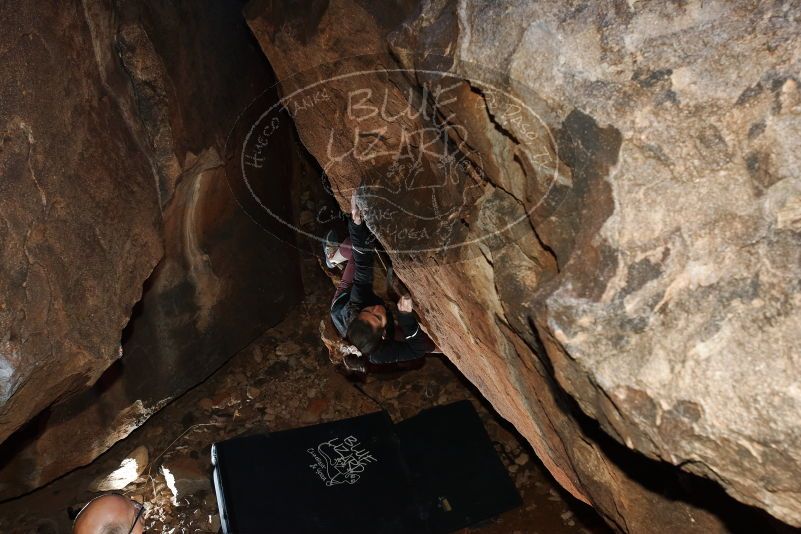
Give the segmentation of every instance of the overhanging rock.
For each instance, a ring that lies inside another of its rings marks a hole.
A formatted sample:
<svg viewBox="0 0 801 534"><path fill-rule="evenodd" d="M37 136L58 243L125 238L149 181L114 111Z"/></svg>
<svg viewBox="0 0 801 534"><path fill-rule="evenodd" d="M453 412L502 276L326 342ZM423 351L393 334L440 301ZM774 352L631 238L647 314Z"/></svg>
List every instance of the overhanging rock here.
<svg viewBox="0 0 801 534"><path fill-rule="evenodd" d="M589 429L585 413L622 445L718 482L731 497L801 526L799 345L801 290L801 109L798 8L689 2L679 6L593 6L575 10L565 4L439 1L403 10L345 0L331 0L300 12L283 2L252 2L245 14L278 76L286 99L276 113L296 123L302 140L324 169L342 208L357 185L368 186L368 219L422 311L434 338L459 368L526 437L557 480L577 497L592 503L621 530L644 531L671 518L679 529L706 531L724 528L703 510L661 497L639 483L646 474L628 471L620 453Z"/></svg>

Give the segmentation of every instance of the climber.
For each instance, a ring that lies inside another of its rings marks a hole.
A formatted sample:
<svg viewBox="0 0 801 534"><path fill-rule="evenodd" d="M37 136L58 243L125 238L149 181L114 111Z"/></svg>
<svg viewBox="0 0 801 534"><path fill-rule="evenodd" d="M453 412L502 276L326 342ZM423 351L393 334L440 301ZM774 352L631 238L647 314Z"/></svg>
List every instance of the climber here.
<svg viewBox="0 0 801 534"><path fill-rule="evenodd" d="M144 530L144 505L124 495L116 493L107 493L91 500L78 512L73 524L73 534L142 534Z"/></svg>
<svg viewBox="0 0 801 534"><path fill-rule="evenodd" d="M350 237L343 241L335 253L329 245L325 258L329 266L332 258L343 258L347 263L331 304L331 319L340 335L350 341L355 348L343 361L348 369L364 372L366 363L377 364L399 363L419 359L436 348L432 341L421 329L413 312L411 299L407 296L401 297L397 304L397 317L393 316L380 297L376 296L372 289L374 252L372 246L375 239L364 221L357 203L357 196L355 191L351 198L351 217L348 223Z"/></svg>

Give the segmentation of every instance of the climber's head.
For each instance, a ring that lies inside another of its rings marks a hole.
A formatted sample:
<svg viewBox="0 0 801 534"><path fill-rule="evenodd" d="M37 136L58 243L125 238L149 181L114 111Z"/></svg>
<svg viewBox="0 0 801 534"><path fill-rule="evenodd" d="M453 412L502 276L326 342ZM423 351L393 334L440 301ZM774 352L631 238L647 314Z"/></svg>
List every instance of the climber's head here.
<svg viewBox="0 0 801 534"><path fill-rule="evenodd" d="M386 309L382 304L363 308L350 324L347 333L348 340L356 346L363 355L368 355L373 352L380 346L385 331L387 320Z"/></svg>

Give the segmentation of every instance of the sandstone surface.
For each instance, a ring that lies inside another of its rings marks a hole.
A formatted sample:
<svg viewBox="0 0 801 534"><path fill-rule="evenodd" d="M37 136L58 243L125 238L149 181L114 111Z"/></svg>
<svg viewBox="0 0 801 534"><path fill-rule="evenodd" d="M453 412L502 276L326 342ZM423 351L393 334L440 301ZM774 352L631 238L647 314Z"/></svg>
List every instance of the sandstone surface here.
<svg viewBox="0 0 801 534"><path fill-rule="evenodd" d="M388 253L438 345L505 417L516 425L557 480L575 496L593 504L614 526L631 532L727 530L708 511L715 508L685 488L721 486L730 497L801 526L801 467L799 458L801 289L801 168L799 158L801 37L798 6L775 2L594 3L496 2L473 0L378 5L352 0L313 1L301 11L288 2L253 0L245 14L280 81L285 100L271 112L276 121L294 121L304 144L320 163L342 208L360 186L366 219Z"/></svg>
<svg viewBox="0 0 801 534"><path fill-rule="evenodd" d="M9 431L37 413L42 413L0 448L0 499L15 497L89 462L139 426L164 405L204 379L269 326L276 324L302 294L298 266L290 235L275 237L243 210L226 176L227 139L241 113L272 83L270 69L243 20L237 3L83 1L61 3L45 16L30 6L8 16L21 22L7 38L17 51L3 56L3 61L24 61L25 70L18 70L23 101L15 108L14 149L7 152L9 165L3 175L15 189L2 195L3 215L11 224L2 265L13 268L0 284L9 284L2 303L11 323L8 340L9 380L1 383L11 395L2 408ZM290 131L283 137L285 156L271 163L270 203L276 210L289 215L293 164ZM14 91L17 78L5 78L3 90ZM29 396L29 411L21 404Z"/></svg>
<svg viewBox="0 0 801 534"><path fill-rule="evenodd" d="M97 64L92 37L78 2L64 9L43 10L34 3L11 2L0 7L4 30L0 41L2 150L0 154L0 347L0 442L54 402L92 385L107 367L121 356L120 334L141 294L141 286L161 256L161 216L150 161L116 100L112 97Z"/></svg>

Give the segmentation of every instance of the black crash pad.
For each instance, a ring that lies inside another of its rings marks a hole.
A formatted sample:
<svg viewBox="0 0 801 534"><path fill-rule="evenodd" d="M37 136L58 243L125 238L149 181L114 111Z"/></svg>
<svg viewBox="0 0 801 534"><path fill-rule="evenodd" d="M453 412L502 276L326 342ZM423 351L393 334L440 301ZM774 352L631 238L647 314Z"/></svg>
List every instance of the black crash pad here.
<svg viewBox="0 0 801 534"><path fill-rule="evenodd" d="M400 439L403 457L411 473L413 487L422 518L426 521L430 532L435 534L451 532L490 518L520 505L522 501L472 404L465 400L445 406L434 407L396 425L395 429Z"/></svg>
<svg viewBox="0 0 801 534"><path fill-rule="evenodd" d="M413 510L414 503L392 421L386 413L379 412L360 417L265 435L238 438L215 444L212 448L212 460L215 466L215 484L224 532L239 534L256 533L310 533L314 532L393 533L421 532Z"/></svg>
<svg viewBox="0 0 801 534"><path fill-rule="evenodd" d="M270 434L236 438L212 445L214 480L224 533L240 534L257 533L446 533L492 517L520 504L520 499L470 402L464 401L447 406L432 408L394 426L386 412Z"/></svg>

